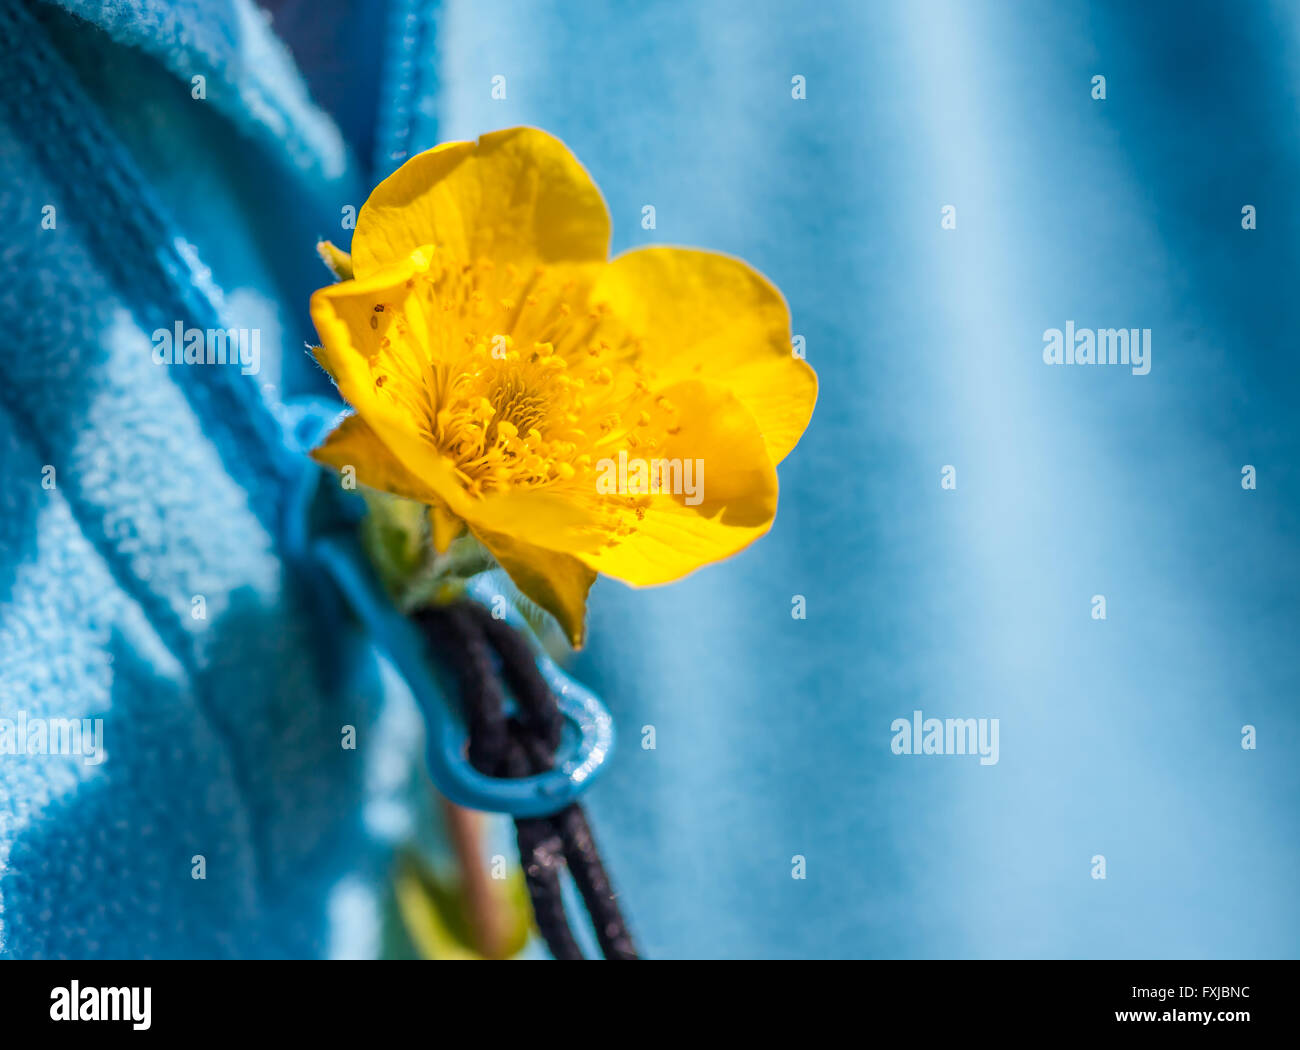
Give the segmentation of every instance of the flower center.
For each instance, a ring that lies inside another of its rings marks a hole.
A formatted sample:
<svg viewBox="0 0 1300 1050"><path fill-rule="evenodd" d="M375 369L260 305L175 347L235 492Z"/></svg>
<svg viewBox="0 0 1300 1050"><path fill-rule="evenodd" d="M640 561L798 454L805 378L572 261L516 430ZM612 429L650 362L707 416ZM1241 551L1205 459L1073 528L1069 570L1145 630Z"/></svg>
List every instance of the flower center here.
<svg viewBox="0 0 1300 1050"><path fill-rule="evenodd" d="M372 361L374 383L415 421L421 434L454 466L468 493L478 496L510 487L589 483L594 461L609 447L654 448L648 411L651 396L641 377L637 344L602 308L587 306L593 267L539 267L529 272L483 260L470 264L447 264L436 258L427 270L411 279L401 303L375 303L372 328L381 333L379 352Z"/></svg>

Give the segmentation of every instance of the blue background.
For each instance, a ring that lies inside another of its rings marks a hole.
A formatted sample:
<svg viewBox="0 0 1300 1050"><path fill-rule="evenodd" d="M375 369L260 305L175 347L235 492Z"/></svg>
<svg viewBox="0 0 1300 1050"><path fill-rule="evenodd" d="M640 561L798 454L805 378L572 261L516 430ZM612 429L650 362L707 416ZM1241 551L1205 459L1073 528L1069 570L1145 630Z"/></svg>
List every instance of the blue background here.
<svg viewBox="0 0 1300 1050"><path fill-rule="evenodd" d="M773 534L730 563L650 594L601 583L593 601L592 645L578 666L633 733L592 802L639 933L654 954L962 956L1295 955L1297 939L1296 391L1296 6L901 4L655 6L632 18L620 4L454 6L445 21L442 137L524 122L554 130L589 167L612 207L616 251L652 241L708 245L751 260L783 289L822 386L811 429L781 470L781 507ZM891 754L889 724L918 707L930 716L1000 718L1001 762ZM1153 371L1044 366L1041 333L1070 319L1081 327L1151 327ZM491 101L485 85L507 72L508 101ZM640 751L634 731L653 723L657 750ZM1258 726L1259 750L1241 750L1244 723ZM791 594L807 596L808 620L791 619ZM942 465L957 466L958 489L940 490ZM640 229L642 204L656 205L657 230ZM1244 463L1258 468L1259 490L1241 489ZM791 75L807 77L807 100L791 100ZM1241 229L1242 205L1258 208L1259 229ZM941 230L940 208L956 205L957 230ZM1107 596L1107 621L1090 619L1095 593ZM807 881L791 879L792 855L807 857ZM1107 76L1107 100L1091 99L1092 75ZM1107 880L1091 879L1092 855L1106 855Z"/></svg>
<svg viewBox="0 0 1300 1050"><path fill-rule="evenodd" d="M624 905L648 955L729 957L1294 956L1298 953L1297 584L1296 263L1300 8L1297 4L826 3L415 2L380 5L271 5L316 101L284 108L306 144L296 154L237 90L214 102L235 149L219 149L184 117L195 37L236 88L258 69L246 3L109 5L113 18L74 1L112 36L30 3L177 225L208 258L220 286L255 286L280 311L283 391L306 392L321 381L303 362L312 234L339 238L337 212L413 150L521 123L542 126L567 142L607 196L617 251L653 242L731 251L766 272L784 292L822 387L810 430L781 469L781 507L772 534L733 560L651 592L600 581L592 594L590 643L573 667L613 708L623 743L589 803ZM207 904L165 942L170 953L364 953L365 938L328 930L364 924L367 869L339 848L317 878L355 888L295 894L297 932L267 947L239 928L210 941ZM1001 761L892 755L890 723L918 708L928 716L1000 719ZM1151 328L1152 370L1044 366L1043 331L1077 326ZM243 785L250 797L301 790L294 768L308 765L379 840L396 774L358 775L286 757L287 775ZM7 826L0 822L0 896L10 916L9 954L78 953L75 922L60 936L23 922L24 886L2 872ZM328 814L269 805L268 827L313 840L330 837ZM142 116L127 84L170 80L174 97ZM169 37L145 16L168 5L207 30ZM151 148L192 134L188 163L149 166ZM57 849L22 829L8 836L58 869ZM264 718L266 685L243 698L250 720ZM1258 490L1242 490L1242 465L1258 469ZM1106 595L1107 620L1092 620L1092 595ZM1244 724L1257 727L1258 750L1241 749ZM1258 208L1258 230L1241 229L1245 204ZM791 618L792 595L807 597L807 620ZM492 76L507 77L507 99L491 98ZM806 857L807 879L791 879L792 856ZM957 489L939 487L946 464L957 467ZM791 99L793 75L806 77L807 99ZM655 205L657 229L640 227L643 205ZM1095 74L1107 77L1106 100L1090 97ZM940 228L943 206L956 207L957 229ZM638 746L644 725L656 727L656 749ZM1092 879L1093 855L1105 855L1107 879Z"/></svg>

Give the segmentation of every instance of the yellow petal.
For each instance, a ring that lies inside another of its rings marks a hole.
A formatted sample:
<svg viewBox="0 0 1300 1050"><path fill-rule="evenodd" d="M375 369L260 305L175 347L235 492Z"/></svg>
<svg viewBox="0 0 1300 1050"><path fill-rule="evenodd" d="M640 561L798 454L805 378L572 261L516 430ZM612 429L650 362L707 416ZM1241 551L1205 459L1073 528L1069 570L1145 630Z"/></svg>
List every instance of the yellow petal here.
<svg viewBox="0 0 1300 1050"><path fill-rule="evenodd" d="M398 392L410 396L425 364L427 325L412 277L430 265L430 251L414 252L406 262L378 271L367 278L343 282L318 290L311 298L311 315L323 343L316 351L317 360L330 373L342 395L404 469L416 477L457 516L466 517L462 509L469 499L449 463L420 430L428 422L412 414L408 403L398 401ZM400 323L403 333L389 329Z"/></svg>
<svg viewBox="0 0 1300 1050"><path fill-rule="evenodd" d="M487 547L523 594L555 617L573 648L581 648L585 637L585 618L586 596L597 575L575 557L534 546L516 537L475 529L476 537Z"/></svg>
<svg viewBox="0 0 1300 1050"><path fill-rule="evenodd" d="M446 553L452 542L465 531L465 523L453 514L439 501L434 501L429 508L429 518L433 545L436 552L440 554Z"/></svg>
<svg viewBox="0 0 1300 1050"><path fill-rule="evenodd" d="M311 452L312 458L341 472L350 466L355 472L356 480L369 487L428 504L436 498L428 487L402 465L361 417L352 415L347 417L327 436L322 444Z"/></svg>
<svg viewBox="0 0 1300 1050"><path fill-rule="evenodd" d="M766 533L774 520L778 497L777 475L753 416L735 395L720 386L692 380L674 385L662 391L678 409L680 432L645 458L692 465L690 480L697 493L663 493L652 496L634 533L593 553L579 555L594 570L638 587L670 582L702 566L730 557Z"/></svg>
<svg viewBox="0 0 1300 1050"><path fill-rule="evenodd" d="M400 259L419 246L431 243L464 263L488 257L499 265L606 260L609 251L610 219L603 198L590 177L562 142L538 129L521 127L485 134L475 143L448 143L412 158L375 189L359 213L352 246L355 271L359 278Z"/></svg>
<svg viewBox="0 0 1300 1050"><path fill-rule="evenodd" d="M666 583L739 551L769 530L777 507L777 475L753 416L732 393L717 385L693 380L672 385L661 392L674 406L680 429L651 454L625 448L630 462L638 457L691 463L692 482L702 478L697 498L687 491L635 497L599 493L594 478L536 490L514 490L475 503L471 528L525 536L531 544L575 556L591 569L636 586ZM622 536L612 529L606 510L613 505L625 510L621 520L633 530ZM619 448L602 449L606 470L617 470ZM639 504L643 513L638 517L632 508Z"/></svg>
<svg viewBox="0 0 1300 1050"><path fill-rule="evenodd" d="M573 648L581 648L585 634L585 600L596 574L574 557L535 547L511 536L480 532L479 539L489 549L522 593L556 618ZM315 460L339 470L352 466L361 484L427 504L435 549L444 554L452 540L465 530L464 522L450 514L428 487L406 470L359 415L348 416L311 455Z"/></svg>
<svg viewBox="0 0 1300 1050"><path fill-rule="evenodd" d="M781 293L763 276L742 261L725 255L684 248L648 247L622 254L606 267L593 292L593 301L608 303L618 318L643 340L640 362L659 385L694 378L718 383L730 389L754 416L773 463L779 463L795 446L809 423L817 395L817 379L812 367L792 354L789 312Z"/></svg>

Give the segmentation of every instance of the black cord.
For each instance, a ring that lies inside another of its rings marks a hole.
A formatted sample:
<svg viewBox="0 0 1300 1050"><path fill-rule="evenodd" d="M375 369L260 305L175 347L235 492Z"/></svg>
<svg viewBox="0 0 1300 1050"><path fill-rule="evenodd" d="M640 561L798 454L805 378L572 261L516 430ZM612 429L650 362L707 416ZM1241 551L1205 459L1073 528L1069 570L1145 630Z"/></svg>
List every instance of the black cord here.
<svg viewBox="0 0 1300 1050"><path fill-rule="evenodd" d="M469 733L469 763L488 776L518 778L550 770L561 739L563 720L554 696L538 669L529 643L504 621L494 619L486 608L470 600L416 611L412 617L455 676ZM637 959L638 955L581 805L573 803L546 817L516 818L516 838L538 929L556 959L583 959L564 910L560 875L567 866L592 921L601 950L606 959ZM505 686L515 701L516 713L506 715Z"/></svg>

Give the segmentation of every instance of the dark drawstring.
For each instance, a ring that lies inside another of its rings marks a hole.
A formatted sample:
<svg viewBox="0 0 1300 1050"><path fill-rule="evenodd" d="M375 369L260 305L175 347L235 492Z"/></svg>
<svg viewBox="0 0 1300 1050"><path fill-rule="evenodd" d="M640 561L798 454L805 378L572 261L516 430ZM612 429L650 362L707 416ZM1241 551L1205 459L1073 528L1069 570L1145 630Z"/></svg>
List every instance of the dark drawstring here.
<svg viewBox="0 0 1300 1050"><path fill-rule="evenodd" d="M412 617L455 676L469 733L469 762L487 776L519 778L550 770L561 739L563 721L555 698L538 669L529 643L507 623L493 618L489 610L475 602L465 601L417 610ZM637 954L581 805L572 802L557 813L543 817L515 818L518 848L538 928L556 960L584 958L568 923L561 894L561 872L567 866L592 920L605 959L637 959ZM503 681L515 700L516 712L507 717Z"/></svg>

